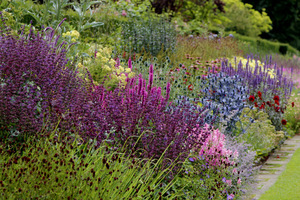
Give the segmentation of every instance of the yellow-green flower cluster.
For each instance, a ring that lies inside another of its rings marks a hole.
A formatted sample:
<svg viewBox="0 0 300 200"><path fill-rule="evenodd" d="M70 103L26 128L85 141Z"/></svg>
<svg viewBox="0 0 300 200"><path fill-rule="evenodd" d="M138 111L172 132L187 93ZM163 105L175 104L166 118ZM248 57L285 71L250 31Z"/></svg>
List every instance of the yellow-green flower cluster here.
<svg viewBox="0 0 300 200"><path fill-rule="evenodd" d="M70 37L71 38L71 42L76 42L76 39L77 41L80 35L80 33L78 31L74 30L70 31L67 32L62 34L63 37Z"/></svg>
<svg viewBox="0 0 300 200"><path fill-rule="evenodd" d="M101 66L102 70L106 72L107 74L111 74L111 76L110 76L112 80L118 80L121 86L124 87L125 87L127 83L126 80L127 76L130 78L134 77L135 74L132 72L130 68L127 68L121 65L118 67L116 67L116 61L111 58L112 50L109 48L105 47L103 48L101 47L96 54L96 62L98 66Z"/></svg>
<svg viewBox="0 0 300 200"><path fill-rule="evenodd" d="M227 60L230 62L233 67L237 68L240 61L241 61L241 62L243 66L243 68L246 68L246 63L247 65L248 60L242 57L236 57L236 62L235 64L235 60L234 58ZM264 64L259 60L256 61L254 60L249 59L249 65L248 63L249 67L253 70L251 71L254 72L256 64L257 61L258 66L261 67L262 71L264 68ZM270 68L266 71L268 71L268 76L269 74L270 78L274 79L276 75L274 71L274 69L270 69Z"/></svg>

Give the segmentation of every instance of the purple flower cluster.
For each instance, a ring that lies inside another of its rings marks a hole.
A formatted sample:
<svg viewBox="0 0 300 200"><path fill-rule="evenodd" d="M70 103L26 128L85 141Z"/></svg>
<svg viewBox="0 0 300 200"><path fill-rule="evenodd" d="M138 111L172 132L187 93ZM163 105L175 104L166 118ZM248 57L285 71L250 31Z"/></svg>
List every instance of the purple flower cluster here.
<svg viewBox="0 0 300 200"><path fill-rule="evenodd" d="M9 29L4 26L0 29L0 85L1 83L0 92L0 124L6 126L10 127L8 131L26 132L31 134L39 132L47 122L49 128L56 125L59 119L64 120L59 127L71 131L71 127L77 123L72 121L85 113L82 113L89 92L86 87L87 83L78 77L76 72L67 68L66 50L63 45L57 47L57 39L53 41L54 29L47 35L44 30L40 33L35 33L31 30L27 36L21 35L17 37L12 35Z"/></svg>
<svg viewBox="0 0 300 200"><path fill-rule="evenodd" d="M277 94L279 93L287 99L288 99L291 93L293 86L293 82L283 75L283 66L280 67L275 64L270 64L272 57L270 59L266 59L264 63L264 68L259 67L257 62L253 73L251 67L247 63L244 68L243 65L240 61L236 70L231 63L228 63L228 60L222 63L221 73L223 72L230 76L238 75L245 80L245 84L248 83L249 93L253 94L259 91L266 93L268 91L272 91L273 94ZM275 78L271 78L268 72L269 69L273 69L275 73ZM249 55L247 60L255 58Z"/></svg>
<svg viewBox="0 0 300 200"><path fill-rule="evenodd" d="M150 64L148 85L141 76L130 79L128 77L126 88L118 88L113 91L108 91L102 86L94 86L87 71L88 81L78 78L76 70L72 70L67 67L66 51L62 45L57 52L57 40L53 41L53 32L48 35L43 32L35 34L32 30L28 37L13 37L8 30L1 29L0 47L2 51L0 53L0 78L1 83L0 92L0 114L1 118L0 125L14 125L12 127L22 133L26 132L34 134L40 131L46 126L50 132L56 126L59 120L58 130L69 133L76 132L87 142L91 139L96 139L98 145L105 140L116 148L126 146L128 151L142 158L159 158L165 152L166 161L175 161L179 155L179 162L184 160L193 146L202 144L208 135L202 135L201 139L190 136L199 135L204 124L204 120L198 120L202 112L194 113L190 112L192 105L186 104L176 107L170 104L167 110L170 88L170 83L166 87L166 97L161 96L161 87L153 87L153 66Z"/></svg>
<svg viewBox="0 0 300 200"><path fill-rule="evenodd" d="M193 105L189 104L185 104L175 107L168 101L170 90L170 84L168 83L166 89L166 97L161 96L161 88L152 87L153 79L153 66L150 64L149 73L149 80L147 85L146 80L142 78L141 73L138 78L126 79L129 82L124 90L118 88L113 91L107 91L101 86L96 87L93 93L93 108L103 115L105 120L98 121L94 121L99 129L99 135L89 135L93 138L97 137L99 143L107 138L111 141L113 146L129 144L128 150L138 154L141 157L158 159L165 151L165 158L174 161L179 155L179 161L183 161L189 153L189 149L197 145L201 146L209 134L202 134L201 129L204 124L204 120L198 120L202 110L197 114L189 111ZM108 131L113 129L116 131L112 134L108 134ZM142 138L136 143L139 135ZM138 79L138 84L135 83Z"/></svg>

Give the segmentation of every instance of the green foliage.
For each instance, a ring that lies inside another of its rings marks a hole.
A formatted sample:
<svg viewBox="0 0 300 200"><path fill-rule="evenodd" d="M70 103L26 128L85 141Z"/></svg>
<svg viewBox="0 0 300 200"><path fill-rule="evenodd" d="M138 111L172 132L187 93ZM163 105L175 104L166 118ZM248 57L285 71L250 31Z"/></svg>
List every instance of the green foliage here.
<svg viewBox="0 0 300 200"><path fill-rule="evenodd" d="M145 0L141 2L132 1L120 0L115 3L112 4L112 5L118 13L121 16L123 12L124 17L131 18L142 18L146 17L149 13L148 11L152 10L151 9L151 4L149 0ZM125 14L126 12L126 16Z"/></svg>
<svg viewBox="0 0 300 200"><path fill-rule="evenodd" d="M2 0L0 4L0 10L5 9L9 6L10 2L9 0Z"/></svg>
<svg viewBox="0 0 300 200"><path fill-rule="evenodd" d="M234 37L243 43L240 44L242 45L246 52L245 51L246 54L256 52L256 54L262 55L264 57L269 54L281 54L281 52L279 50L280 46L285 45L283 46L287 46L287 54L290 55L296 54L297 56L299 53L299 51L293 47L288 44L281 43L268 40L264 39L251 37L238 34L239 33L234 33Z"/></svg>
<svg viewBox="0 0 300 200"><path fill-rule="evenodd" d="M207 35L208 33L208 28L207 24L204 23L200 21L194 20L188 22L184 22L181 17L175 17L171 19L173 20L171 21L175 24L176 32L177 30L180 35Z"/></svg>
<svg viewBox="0 0 300 200"><path fill-rule="evenodd" d="M23 153L11 153L0 147L1 160L0 165L3 170L0 176L1 197L5 199L28 199L32 198L59 199L100 199L100 197L104 199L127 199L131 198L142 199L158 199L163 196L168 199L173 199L177 194L167 194L167 190L174 184L174 180L164 184L163 180L168 175L168 171L172 168L157 172L157 167L159 167L161 160L155 163L151 161L144 161L130 158L121 153L108 150L104 143L97 149L93 148L93 141L89 144L78 144L79 136L71 137L54 131L49 135L38 140L32 137L28 139L24 147Z"/></svg>
<svg viewBox="0 0 300 200"><path fill-rule="evenodd" d="M256 151L258 156L265 156L272 151L271 150L275 148L284 137L284 131L276 131L274 126L273 126L271 121L268 117L268 114L262 111L254 110L250 110L249 108L245 108L242 113L240 119L242 121L237 123L237 130L243 129L247 128L245 133L241 134L239 131L236 132L237 135L242 134L236 139L240 141L246 141L244 142L252 145L252 150ZM254 119L254 123L249 123L249 117Z"/></svg>
<svg viewBox="0 0 300 200"><path fill-rule="evenodd" d="M93 22L89 22L91 19L93 15L91 8L92 5L98 4L102 3L99 1L95 1L81 0L80 3L76 3L72 5L78 16L79 21L75 22L76 31L77 29L80 33L87 29L92 28L98 27L103 25L103 23L94 21ZM88 17L87 12L89 12L89 16Z"/></svg>
<svg viewBox="0 0 300 200"><path fill-rule="evenodd" d="M216 4L216 1L196 1L190 0L188 1L183 1L182 7L179 10L179 12L175 14L175 18L180 23L178 24L184 33L193 34L200 34L204 32L205 34L205 27L210 30L215 29L222 29L220 25L223 23L221 22L228 20L228 19L224 17L222 13L223 8L223 4L222 0L217 2L221 5L221 7ZM184 21L184 25L182 26L180 21ZM222 9L220 10L218 9L222 7Z"/></svg>
<svg viewBox="0 0 300 200"><path fill-rule="evenodd" d="M300 1L296 0L275 1L273 0L243 0L243 2L252 4L256 10L261 11L265 8L273 23L273 28L270 32L262 34L262 37L266 39L279 41L283 43L288 43L295 48L300 49L300 37L299 39L300 31L300 24L299 15L300 5Z"/></svg>
<svg viewBox="0 0 300 200"><path fill-rule="evenodd" d="M228 20L223 22L223 24L226 28L227 31L235 31L240 34L254 37L258 36L263 32L269 32L272 28L271 23L272 25L272 22L270 18L267 14L263 8L262 13L260 13L252 8L253 6L249 4L244 4L239 0L224 0L225 4L226 2L225 11L226 11L224 15Z"/></svg>
<svg viewBox="0 0 300 200"><path fill-rule="evenodd" d="M156 56L161 50L165 51L169 49L170 50L174 50L176 43L176 35L175 28L164 18L155 18L149 15L149 18L137 20L130 19L128 23L122 25L122 34L121 32L122 40L122 45L121 49L123 49L127 52L133 52L140 53L144 48L148 52L150 52L152 56Z"/></svg>
<svg viewBox="0 0 300 200"><path fill-rule="evenodd" d="M183 191L185 197L182 199L226 199L230 193L230 190L236 191L237 184L238 178L232 176L232 171L234 168L233 166L225 167L224 166L212 167L207 164L206 160L196 156L189 160L184 161L184 171L177 179L174 185L171 189L177 192ZM227 183L226 180L230 180L231 185ZM239 196L235 193L235 197Z"/></svg>
<svg viewBox="0 0 300 200"><path fill-rule="evenodd" d="M291 137L294 136L295 133L299 133L300 127L300 88L293 90L291 97L287 106L287 108L284 114L284 118L287 120L287 124L286 126L288 132L289 130L289 134L287 134Z"/></svg>

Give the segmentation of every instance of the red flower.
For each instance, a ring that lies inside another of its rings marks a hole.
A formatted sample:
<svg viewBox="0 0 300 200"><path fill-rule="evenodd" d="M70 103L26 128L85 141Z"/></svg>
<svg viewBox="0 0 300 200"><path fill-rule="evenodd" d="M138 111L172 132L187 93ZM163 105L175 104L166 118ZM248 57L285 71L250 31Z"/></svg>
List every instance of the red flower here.
<svg viewBox="0 0 300 200"><path fill-rule="evenodd" d="M252 95L250 95L249 100L249 101L253 102L255 99L256 98Z"/></svg>
<svg viewBox="0 0 300 200"><path fill-rule="evenodd" d="M279 101L279 99L280 101L279 96L275 95L273 99L276 101Z"/></svg>
<svg viewBox="0 0 300 200"><path fill-rule="evenodd" d="M275 104L279 105L279 101L275 100Z"/></svg>
<svg viewBox="0 0 300 200"><path fill-rule="evenodd" d="M259 107L256 101L255 103L255 107Z"/></svg>
<svg viewBox="0 0 300 200"><path fill-rule="evenodd" d="M193 89L193 85L191 83L188 87L188 88L191 92Z"/></svg>
<svg viewBox="0 0 300 200"><path fill-rule="evenodd" d="M262 93L259 91L257 93L260 98L261 98Z"/></svg>
<svg viewBox="0 0 300 200"><path fill-rule="evenodd" d="M284 126L285 125L287 124L287 121L284 119L282 119L281 122Z"/></svg>
<svg viewBox="0 0 300 200"><path fill-rule="evenodd" d="M292 102L292 107L294 107L294 102Z"/></svg>
<svg viewBox="0 0 300 200"><path fill-rule="evenodd" d="M260 107L260 109L264 109L265 108L263 103Z"/></svg>

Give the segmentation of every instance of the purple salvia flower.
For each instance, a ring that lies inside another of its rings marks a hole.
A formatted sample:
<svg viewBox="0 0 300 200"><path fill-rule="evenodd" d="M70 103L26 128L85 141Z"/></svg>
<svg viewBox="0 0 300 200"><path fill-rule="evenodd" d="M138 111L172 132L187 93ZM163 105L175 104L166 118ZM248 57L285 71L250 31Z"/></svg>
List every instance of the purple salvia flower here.
<svg viewBox="0 0 300 200"><path fill-rule="evenodd" d="M152 86L153 80L153 73L150 73L149 76L149 82L147 87L148 91L150 91Z"/></svg>

